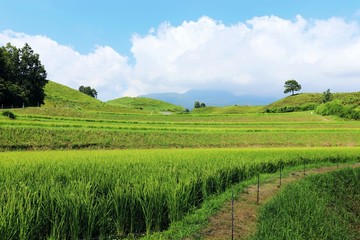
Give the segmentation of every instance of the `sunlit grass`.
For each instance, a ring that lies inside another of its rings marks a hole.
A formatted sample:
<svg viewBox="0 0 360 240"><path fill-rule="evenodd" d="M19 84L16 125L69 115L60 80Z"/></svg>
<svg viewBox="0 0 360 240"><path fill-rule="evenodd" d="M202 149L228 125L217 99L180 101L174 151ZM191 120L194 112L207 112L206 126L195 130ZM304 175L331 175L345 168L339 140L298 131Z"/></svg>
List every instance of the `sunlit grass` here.
<svg viewBox="0 0 360 240"><path fill-rule="evenodd" d="M0 154L0 192L5 193L0 196L0 227L1 235L8 239L16 238L29 239L63 238L67 236L77 239L86 239L110 235L118 237L129 234L143 234L166 229L171 223L179 220L211 196L225 191L231 185L250 178L259 172L265 173L277 171L279 164L284 163L290 166L302 164L305 158L307 163L357 161L360 152L359 148L335 148L321 149L283 148L285 149L209 149L163 150L91 151L4 152Z"/></svg>

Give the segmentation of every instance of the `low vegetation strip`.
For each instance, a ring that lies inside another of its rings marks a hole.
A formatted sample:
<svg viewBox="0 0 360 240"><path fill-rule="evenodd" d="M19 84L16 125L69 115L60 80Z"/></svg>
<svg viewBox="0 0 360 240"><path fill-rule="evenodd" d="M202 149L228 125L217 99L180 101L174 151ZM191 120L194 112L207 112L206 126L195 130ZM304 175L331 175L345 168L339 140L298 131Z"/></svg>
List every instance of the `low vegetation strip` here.
<svg viewBox="0 0 360 240"><path fill-rule="evenodd" d="M360 200L360 168L352 169L348 168L346 169L321 175L314 175L297 182L289 185L274 198L267 203L261 211L257 227L257 231L252 239L345 239L359 239L360 219L360 210L359 206Z"/></svg>
<svg viewBox="0 0 360 240"><path fill-rule="evenodd" d="M306 163L359 161L359 148L302 149L298 148L282 149L199 149L177 150L137 150L115 151L63 151L31 152L0 152L0 192L5 193L0 195L0 235L7 239L87 239L113 237L136 236L167 229L170 224L179 220L199 206L210 197L224 191L231 185L248 179L258 173L276 172L280 165L294 166Z"/></svg>

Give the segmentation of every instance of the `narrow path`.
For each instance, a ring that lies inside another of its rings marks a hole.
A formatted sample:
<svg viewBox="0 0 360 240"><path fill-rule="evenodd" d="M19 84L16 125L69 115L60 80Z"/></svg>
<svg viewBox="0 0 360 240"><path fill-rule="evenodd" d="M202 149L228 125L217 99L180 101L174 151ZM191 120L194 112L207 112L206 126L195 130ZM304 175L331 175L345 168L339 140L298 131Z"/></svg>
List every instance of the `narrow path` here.
<svg viewBox="0 0 360 240"><path fill-rule="evenodd" d="M252 233L255 231L258 209L279 191L279 178L274 178L260 185L260 193L259 204L256 203L257 199L257 185L249 186L244 192L240 194L238 198L234 203L234 239L246 239ZM231 239L231 232L232 226L231 219L232 205L230 200L218 214L211 218L208 227L201 232L202 239L219 239L223 240L227 239ZM304 177L303 171L297 171L299 172L294 172L282 179L282 186L302 178ZM332 166L330 167L324 167L307 170L305 176L311 174L324 173L331 171L336 170L337 166ZM339 166L339 168L346 167L360 167L360 163L350 165L344 164Z"/></svg>

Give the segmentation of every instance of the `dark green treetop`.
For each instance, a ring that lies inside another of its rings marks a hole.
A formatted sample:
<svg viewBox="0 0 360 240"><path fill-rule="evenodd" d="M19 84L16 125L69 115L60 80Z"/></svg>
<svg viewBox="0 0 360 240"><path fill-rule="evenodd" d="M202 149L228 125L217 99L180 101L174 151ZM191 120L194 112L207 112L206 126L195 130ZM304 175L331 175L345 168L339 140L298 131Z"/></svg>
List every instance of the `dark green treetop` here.
<svg viewBox="0 0 360 240"><path fill-rule="evenodd" d="M36 106L39 104L43 104L45 96L44 89L45 85L48 83L46 70L39 59L39 55L33 51L27 43L21 48L17 48L9 43L7 45L0 48L0 104L7 106Z"/></svg>
<svg viewBox="0 0 360 240"><path fill-rule="evenodd" d="M284 93L286 93L284 94L291 92L293 96L295 91L300 91L301 89L301 85L295 80L292 79L290 80L285 81L284 87L285 87Z"/></svg>
<svg viewBox="0 0 360 240"><path fill-rule="evenodd" d="M91 88L90 86L84 87L85 86L80 86L79 89L79 91L88 95L94 98L97 98L97 92L96 90Z"/></svg>

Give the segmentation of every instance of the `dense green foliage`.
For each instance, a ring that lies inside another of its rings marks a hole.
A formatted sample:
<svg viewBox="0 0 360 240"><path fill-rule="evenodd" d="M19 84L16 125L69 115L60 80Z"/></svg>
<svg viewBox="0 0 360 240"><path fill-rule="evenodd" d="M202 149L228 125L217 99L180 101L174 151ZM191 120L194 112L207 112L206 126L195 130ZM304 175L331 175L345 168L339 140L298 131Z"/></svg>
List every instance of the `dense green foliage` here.
<svg viewBox="0 0 360 240"><path fill-rule="evenodd" d="M231 185L250 178L259 172L276 172L281 162L291 166L303 163L302 156L308 163L335 161L341 162L358 160L359 149L334 148L334 149L217 149L162 150L90 151L26 152L12 152L0 153L0 191L5 194L0 194L0 235L6 239L86 239L111 236L115 238L128 234L137 234L165 229L172 223L182 218L213 194L222 192Z"/></svg>
<svg viewBox="0 0 360 240"><path fill-rule="evenodd" d="M322 102L325 103L326 103L332 100L332 94L330 90L331 89L327 89L327 90L323 92L323 98Z"/></svg>
<svg viewBox="0 0 360 240"><path fill-rule="evenodd" d="M79 91L90 96L94 98L97 98L97 92L94 88L93 90L90 86L84 87L86 86L80 86L79 89Z"/></svg>
<svg viewBox="0 0 360 240"><path fill-rule="evenodd" d="M16 115L10 111L4 111L3 110L2 115L9 118L10 119L16 119Z"/></svg>
<svg viewBox="0 0 360 240"><path fill-rule="evenodd" d="M300 91L301 89L301 85L295 80L292 79L290 80L285 81L284 86L285 90L284 91L285 94L291 92L293 96L295 91Z"/></svg>
<svg viewBox="0 0 360 240"><path fill-rule="evenodd" d="M9 43L7 45L0 48L0 105L3 107L37 106L44 103L44 88L48 81L46 79L47 75L44 67L39 60L39 55L35 53L27 43L20 49L17 48Z"/></svg>
<svg viewBox="0 0 360 240"><path fill-rule="evenodd" d="M358 235L358 228L360 224L360 210L359 206L360 200L360 168L354 169L347 169L320 175L311 176L288 186L278 195L264 206L261 212L257 228L257 232L254 239L345 239L357 239Z"/></svg>
<svg viewBox="0 0 360 240"><path fill-rule="evenodd" d="M338 116L342 118L353 119L357 120L360 119L360 112L357 108L356 110L357 105L345 105L339 100L336 100L329 102L319 105L316 110L317 113L325 116L329 115L333 115Z"/></svg>
<svg viewBox="0 0 360 240"><path fill-rule="evenodd" d="M194 109L202 108L206 107L206 104L204 103L200 103L199 101L195 101L194 104Z"/></svg>

